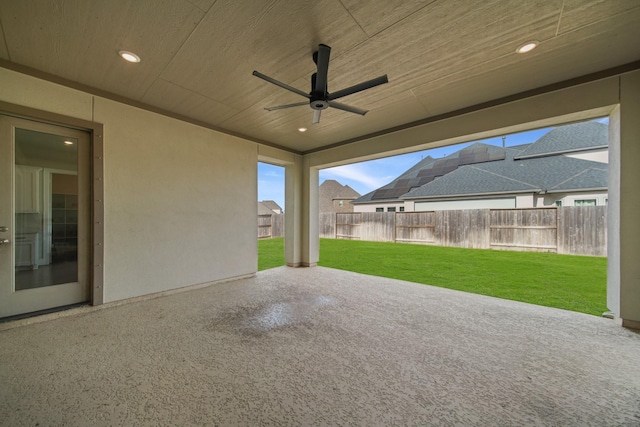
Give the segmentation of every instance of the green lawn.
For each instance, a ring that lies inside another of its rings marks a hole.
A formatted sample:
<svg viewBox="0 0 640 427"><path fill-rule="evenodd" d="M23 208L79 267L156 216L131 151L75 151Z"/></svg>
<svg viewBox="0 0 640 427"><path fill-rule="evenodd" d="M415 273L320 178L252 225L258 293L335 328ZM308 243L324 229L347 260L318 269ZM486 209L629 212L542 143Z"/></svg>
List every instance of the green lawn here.
<svg viewBox="0 0 640 427"><path fill-rule="evenodd" d="M285 265L284 250L284 238L270 238L266 239L258 239L258 271L260 271Z"/></svg>
<svg viewBox="0 0 640 427"><path fill-rule="evenodd" d="M464 249L394 243L320 239L320 265L327 267L404 280L453 289L586 313L600 316L606 310L606 258L562 255L543 253ZM284 243L282 238L259 241L259 270L284 265Z"/></svg>

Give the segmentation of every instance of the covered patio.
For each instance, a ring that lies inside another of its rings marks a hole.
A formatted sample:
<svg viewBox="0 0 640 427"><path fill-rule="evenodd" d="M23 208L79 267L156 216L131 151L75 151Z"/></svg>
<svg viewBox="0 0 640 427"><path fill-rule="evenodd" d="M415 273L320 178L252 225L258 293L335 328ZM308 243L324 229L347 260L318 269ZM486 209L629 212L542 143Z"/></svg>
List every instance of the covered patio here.
<svg viewBox="0 0 640 427"><path fill-rule="evenodd" d="M3 320L80 302L88 305L68 312L0 323L0 425L377 425L638 425L640 421L640 278L640 224L638 220L640 169L640 3L630 0L446 2L352 1L348 0L245 2L205 0L0 1L0 310ZM607 306L616 319L611 320L316 267L319 260L318 179L323 168L608 116L609 122ZM285 268L257 273L256 201L258 161L285 167ZM54 198L64 195L63 239L76 240L75 281L16 286L16 271L49 267L54 259L49 237L54 227ZM348 105L371 110L365 116L332 106L316 124L317 108L349 88ZM77 175L77 183L68 193L53 191L47 176ZM357 92L360 83L387 74L389 83ZM78 155L56 159L46 153L53 146L57 154L74 146ZM312 58L322 45L334 49L317 65ZM280 88L256 76L255 71L278 80ZM272 109L298 100L296 109ZM133 54L141 62L127 62L121 54ZM32 135L33 141L18 141L18 134ZM66 219L76 207L76 223ZM522 54L525 44L539 46Z"/></svg>
<svg viewBox="0 0 640 427"><path fill-rule="evenodd" d="M285 267L259 272L255 277L157 294L1 324L0 412L3 425L534 425L637 425L640 421L640 335L609 319L400 281L323 268L299 269Z"/></svg>

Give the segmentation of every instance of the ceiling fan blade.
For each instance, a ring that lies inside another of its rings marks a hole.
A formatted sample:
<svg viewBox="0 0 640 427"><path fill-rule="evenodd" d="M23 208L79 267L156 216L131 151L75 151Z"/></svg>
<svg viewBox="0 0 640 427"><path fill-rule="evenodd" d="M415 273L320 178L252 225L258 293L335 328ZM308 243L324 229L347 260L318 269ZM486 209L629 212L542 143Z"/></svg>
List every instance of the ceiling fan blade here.
<svg viewBox="0 0 640 427"><path fill-rule="evenodd" d="M310 98L310 95L298 89L276 80L269 77L257 71L253 71L253 75L275 85L300 95L306 98Z"/></svg>
<svg viewBox="0 0 640 427"><path fill-rule="evenodd" d="M328 45L320 44L318 49L317 60L316 62L317 66L317 76L314 89L316 93L324 94L327 90L328 76L328 69L331 49Z"/></svg>
<svg viewBox="0 0 640 427"><path fill-rule="evenodd" d="M314 110L314 114L312 123L315 124L316 124L320 122L321 110Z"/></svg>
<svg viewBox="0 0 640 427"><path fill-rule="evenodd" d="M296 103L271 107L268 107L264 109L270 111L278 110L295 107L302 106L308 106L310 102L304 101L302 102Z"/></svg>
<svg viewBox="0 0 640 427"><path fill-rule="evenodd" d="M374 79L369 80L342 90L332 93L327 96L328 100L333 100L362 91L369 89L382 84L388 83L387 75L383 75Z"/></svg>
<svg viewBox="0 0 640 427"><path fill-rule="evenodd" d="M330 101L328 102L330 107L364 116L368 111L347 105L343 104L334 101Z"/></svg>

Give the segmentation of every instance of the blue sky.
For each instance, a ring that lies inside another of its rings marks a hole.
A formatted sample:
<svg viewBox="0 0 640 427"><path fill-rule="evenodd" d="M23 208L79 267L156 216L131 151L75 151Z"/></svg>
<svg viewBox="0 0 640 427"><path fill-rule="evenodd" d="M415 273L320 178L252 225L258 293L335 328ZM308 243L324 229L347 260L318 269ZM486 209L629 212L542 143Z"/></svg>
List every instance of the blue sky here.
<svg viewBox="0 0 640 427"><path fill-rule="evenodd" d="M348 185L362 195L374 190L388 183L428 155L437 158L443 157L461 149L475 142L481 142L498 146L502 146L502 137L487 139L395 156L364 162L340 166L321 170L319 176L320 185L326 179L334 179L344 185ZM258 200L273 200L284 208L284 168L262 163L258 163ZM521 144L532 143L548 132L551 128L547 128L515 134L507 135L505 143L507 147ZM607 119L599 120L606 123Z"/></svg>

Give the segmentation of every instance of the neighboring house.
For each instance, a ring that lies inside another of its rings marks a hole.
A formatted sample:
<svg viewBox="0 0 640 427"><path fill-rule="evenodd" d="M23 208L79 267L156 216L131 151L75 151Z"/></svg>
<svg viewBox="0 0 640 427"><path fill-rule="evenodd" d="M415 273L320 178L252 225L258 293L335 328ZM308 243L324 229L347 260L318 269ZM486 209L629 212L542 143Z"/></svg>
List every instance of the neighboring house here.
<svg viewBox="0 0 640 427"><path fill-rule="evenodd" d="M265 215L274 215L275 213L274 211L267 207L264 203L259 201L260 202L257 202L258 211L258 215L260 216Z"/></svg>
<svg viewBox="0 0 640 427"><path fill-rule="evenodd" d="M607 187L608 153L608 125L596 122L584 122L557 127L532 144L504 148L480 143L476 143L441 159L425 158L392 182L354 201L355 211L360 212L391 211L414 211L460 209L503 208L515 208L560 206L606 205L608 197Z"/></svg>
<svg viewBox="0 0 640 427"><path fill-rule="evenodd" d="M350 203L361 195L349 186L340 184L337 180L325 180L319 187L319 213L342 212L353 212L355 207Z"/></svg>
<svg viewBox="0 0 640 427"><path fill-rule="evenodd" d="M258 202L263 205L272 211L274 211L271 213L282 214L283 210L275 201L271 200L266 200Z"/></svg>

